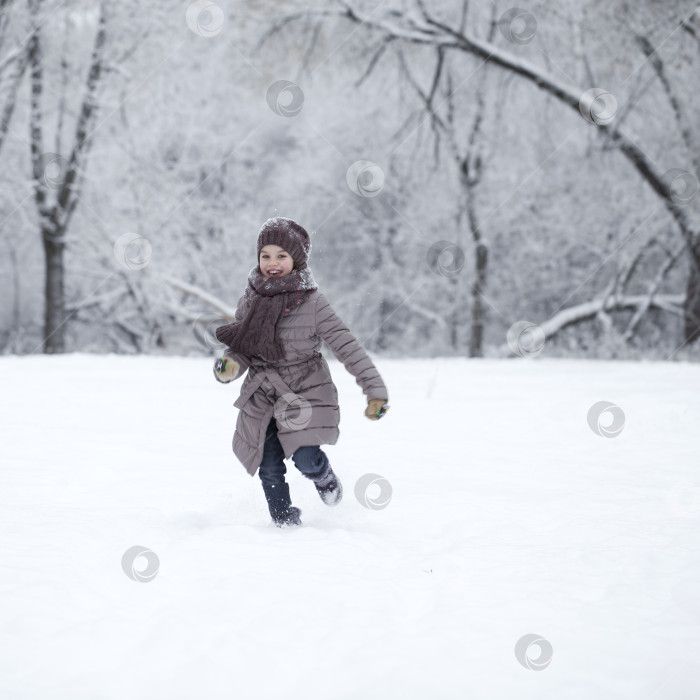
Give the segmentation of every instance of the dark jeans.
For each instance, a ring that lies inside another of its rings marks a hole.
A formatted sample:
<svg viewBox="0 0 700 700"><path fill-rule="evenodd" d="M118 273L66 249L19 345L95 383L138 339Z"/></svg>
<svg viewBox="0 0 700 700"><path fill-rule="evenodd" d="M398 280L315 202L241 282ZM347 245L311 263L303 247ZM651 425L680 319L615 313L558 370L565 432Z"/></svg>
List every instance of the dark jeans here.
<svg viewBox="0 0 700 700"><path fill-rule="evenodd" d="M273 416L267 428L262 460L259 469L260 479L264 485L269 485L285 483L286 466L284 460L284 452L277 435L277 427L275 418ZM302 446L293 453L292 458L297 468L306 476L311 479L321 475L325 472L328 461L326 454L317 446Z"/></svg>

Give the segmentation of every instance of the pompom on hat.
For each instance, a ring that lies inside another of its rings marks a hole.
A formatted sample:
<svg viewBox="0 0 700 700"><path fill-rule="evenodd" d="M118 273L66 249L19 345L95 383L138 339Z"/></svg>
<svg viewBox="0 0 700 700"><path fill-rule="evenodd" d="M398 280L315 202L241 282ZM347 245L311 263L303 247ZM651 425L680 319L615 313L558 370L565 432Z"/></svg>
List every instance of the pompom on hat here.
<svg viewBox="0 0 700 700"><path fill-rule="evenodd" d="M261 248L269 244L278 246L288 252L294 261L297 268L303 269L306 265L311 248L311 243L309 235L303 227L291 219L280 217L275 217L267 220L260 229L257 242L257 255L259 260Z"/></svg>

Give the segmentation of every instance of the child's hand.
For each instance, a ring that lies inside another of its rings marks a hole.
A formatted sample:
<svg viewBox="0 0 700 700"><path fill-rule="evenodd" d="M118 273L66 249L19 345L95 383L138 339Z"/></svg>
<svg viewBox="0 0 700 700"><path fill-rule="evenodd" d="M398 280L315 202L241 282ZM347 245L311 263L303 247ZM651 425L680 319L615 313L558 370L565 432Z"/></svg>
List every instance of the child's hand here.
<svg viewBox="0 0 700 700"><path fill-rule="evenodd" d="M370 420L377 420L383 416L387 411L389 407L387 403L387 399L372 399L368 401L368 405L365 414Z"/></svg>
<svg viewBox="0 0 700 700"><path fill-rule="evenodd" d="M241 365L229 358L220 358L216 360L213 371L215 378L222 383L228 383L234 380L238 374Z"/></svg>

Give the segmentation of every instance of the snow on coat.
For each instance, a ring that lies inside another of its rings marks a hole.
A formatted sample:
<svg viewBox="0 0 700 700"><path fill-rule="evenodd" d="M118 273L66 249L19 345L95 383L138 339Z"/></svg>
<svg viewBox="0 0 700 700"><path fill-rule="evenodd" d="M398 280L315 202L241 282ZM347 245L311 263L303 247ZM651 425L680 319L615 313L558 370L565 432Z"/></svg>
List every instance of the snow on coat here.
<svg viewBox="0 0 700 700"><path fill-rule="evenodd" d="M286 311L279 322L278 333L285 351L284 359L270 362L258 356L245 356L228 349L224 354L240 364L236 379L248 370L240 395L234 405L239 411L233 442L233 451L251 476L255 475L262 459L266 429L274 414L277 423L278 437L287 459L301 446L337 443L340 417L337 390L332 380L328 364L320 352L322 341L326 342L336 357L354 377L368 399L388 399L388 392L377 370L364 349L334 312L324 295L316 289L300 306ZM248 303L241 296L235 315L236 320L244 319Z"/></svg>

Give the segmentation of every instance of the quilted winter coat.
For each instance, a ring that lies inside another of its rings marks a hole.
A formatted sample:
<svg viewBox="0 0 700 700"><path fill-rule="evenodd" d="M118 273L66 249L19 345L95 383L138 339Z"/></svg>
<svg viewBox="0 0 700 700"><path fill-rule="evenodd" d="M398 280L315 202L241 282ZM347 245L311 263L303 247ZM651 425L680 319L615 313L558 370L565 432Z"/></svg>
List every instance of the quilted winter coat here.
<svg viewBox="0 0 700 700"><path fill-rule="evenodd" d="M278 437L287 459L301 446L335 444L338 440L340 415L337 390L332 380L327 362L320 353L322 341L326 342L336 357L356 379L368 399L388 399L388 392L377 370L365 351L332 309L324 295L315 289L299 307L286 311L278 324L278 333L285 351L284 359L270 362L257 355L245 356L227 349L224 355L239 363L240 369L234 379L247 372L239 397L234 405L239 411L233 442L233 451L250 475L254 476L262 459L266 429L274 414L277 423ZM238 303L235 319L239 321L246 316L247 303L242 296Z"/></svg>

